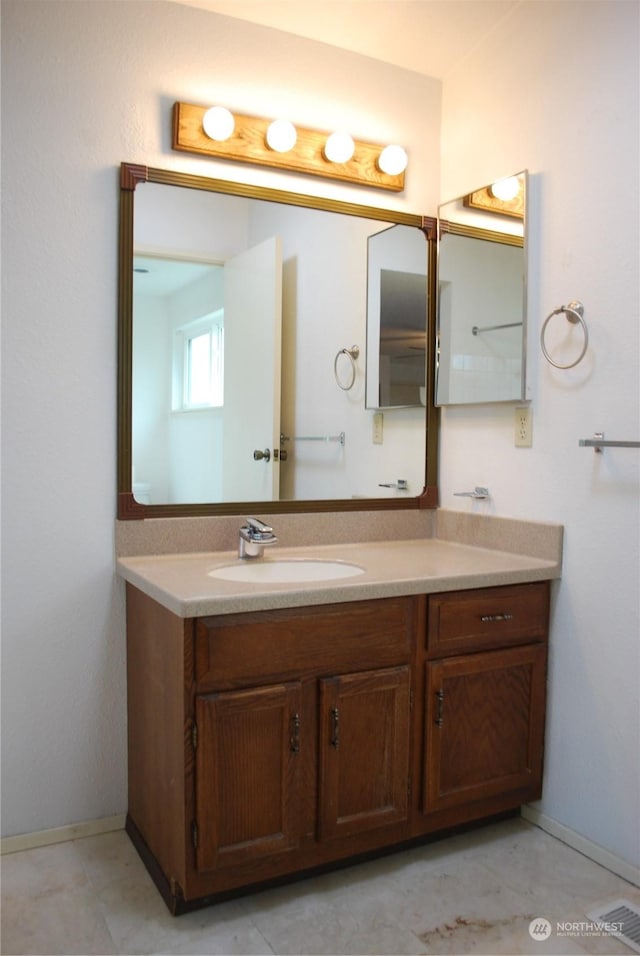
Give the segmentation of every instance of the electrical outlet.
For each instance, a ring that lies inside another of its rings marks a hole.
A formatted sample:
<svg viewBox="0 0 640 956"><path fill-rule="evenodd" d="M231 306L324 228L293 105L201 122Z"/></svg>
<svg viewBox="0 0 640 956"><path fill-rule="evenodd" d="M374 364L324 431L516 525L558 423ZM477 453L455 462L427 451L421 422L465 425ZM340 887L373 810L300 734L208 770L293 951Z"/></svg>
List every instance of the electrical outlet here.
<svg viewBox="0 0 640 956"><path fill-rule="evenodd" d="M532 447L532 411L530 406L519 406L515 408L515 447Z"/></svg>
<svg viewBox="0 0 640 956"><path fill-rule="evenodd" d="M383 444L383 412L378 412L373 415L372 423L372 442L375 444Z"/></svg>

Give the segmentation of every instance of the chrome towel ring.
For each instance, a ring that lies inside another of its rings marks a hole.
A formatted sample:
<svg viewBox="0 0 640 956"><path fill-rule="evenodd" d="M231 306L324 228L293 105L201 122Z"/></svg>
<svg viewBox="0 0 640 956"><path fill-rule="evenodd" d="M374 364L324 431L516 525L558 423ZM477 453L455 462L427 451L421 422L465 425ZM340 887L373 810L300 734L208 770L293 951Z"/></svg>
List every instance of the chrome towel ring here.
<svg viewBox="0 0 640 956"><path fill-rule="evenodd" d="M543 324L540 335L540 342L542 351L545 358L551 365L559 369L570 369L577 365L583 358L587 350L589 342L588 330L584 318L584 307L582 303L574 300L567 305L558 307L550 313ZM580 323L582 327L584 335L584 342L583 347L577 359L569 364L559 364L552 359L547 350L545 342L545 335L548 324L553 317L564 312L569 323L575 324Z"/></svg>
<svg viewBox="0 0 640 956"><path fill-rule="evenodd" d="M334 376L337 384L341 389L346 391L352 388L355 382L356 374L356 366L355 361L359 356L360 351L358 345L353 345L350 349L346 348L341 349L335 356L334 365ZM351 365L350 376L347 384L340 380L338 373L338 363L341 355L347 355Z"/></svg>

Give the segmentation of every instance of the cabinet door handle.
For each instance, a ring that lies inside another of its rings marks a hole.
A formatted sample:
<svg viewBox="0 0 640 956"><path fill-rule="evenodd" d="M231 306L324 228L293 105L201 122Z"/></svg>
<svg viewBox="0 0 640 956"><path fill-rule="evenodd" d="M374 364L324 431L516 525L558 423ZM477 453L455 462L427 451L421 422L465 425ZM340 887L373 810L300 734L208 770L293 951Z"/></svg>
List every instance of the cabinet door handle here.
<svg viewBox="0 0 640 956"><path fill-rule="evenodd" d="M436 692L437 707L436 711L435 724L439 727L443 727L443 710L444 692L441 688L440 690Z"/></svg>
<svg viewBox="0 0 640 956"><path fill-rule="evenodd" d="M337 750L339 746L339 711L337 707L331 708L331 717L332 727L331 740L330 742L332 747Z"/></svg>
<svg viewBox="0 0 640 956"><path fill-rule="evenodd" d="M300 716L298 713L294 713L291 719L290 749L292 753L297 754L300 752Z"/></svg>
<svg viewBox="0 0 640 956"><path fill-rule="evenodd" d="M513 620L513 614L509 613L502 614L497 614L481 615L481 622L488 622L509 621Z"/></svg>

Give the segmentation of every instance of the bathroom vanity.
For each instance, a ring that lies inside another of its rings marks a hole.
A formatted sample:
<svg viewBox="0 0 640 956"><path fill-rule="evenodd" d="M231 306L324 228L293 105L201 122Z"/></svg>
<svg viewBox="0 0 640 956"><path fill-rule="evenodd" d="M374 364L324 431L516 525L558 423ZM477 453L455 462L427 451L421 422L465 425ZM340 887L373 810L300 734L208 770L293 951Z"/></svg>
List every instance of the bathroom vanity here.
<svg viewBox="0 0 640 956"><path fill-rule="evenodd" d="M507 328L500 368L520 367L515 391L503 394L500 376L481 376L499 391L476 395L476 382L454 395L454 368L439 383L439 403L525 400L525 174L520 174L518 210L489 205L498 229L469 224L467 202L449 204L443 220L123 163L120 172L117 570L127 583L127 647L129 802L127 829L173 914L241 892L399 847L510 811L541 795L550 583L560 575L562 528L438 509L438 413L432 379L437 357L444 376L446 350L485 357ZM159 330L145 277L158 266L148 247L170 259L227 262L228 274L207 295L207 316L215 301L219 338L225 313L224 409L219 430L198 410L199 432L177 377L166 381L167 361L151 364L159 335L173 354L175 368L188 368L189 330L201 332L200 292L181 297L180 328ZM370 439L371 419L356 402L342 400L363 370L354 364L366 332L366 409L393 408L389 462ZM490 251L490 287L513 288L513 295L481 306L478 289L452 267L486 246ZM273 515L280 544L262 557L249 539L237 557L239 516L248 510ZM440 285L440 317L448 312L453 281L471 299L476 323L462 345L453 314L436 330L436 299ZM233 316L249 316L244 289L258 287L256 276L269 276L267 293L256 294L257 324L248 333ZM295 375L302 340L325 372L317 377ZM437 247L443 236L457 251L439 282ZM292 455L293 442L320 442L322 460ZM172 388L172 436L147 425L164 418L168 388ZM325 363L328 314L335 324L337 355ZM351 373L344 382L337 371L340 357L350 356ZM367 330L354 305L367 292ZM230 247L229 223L239 211L241 229ZM247 339L254 340L261 353L253 364L247 359ZM322 300L326 262L331 262L330 297ZM248 397L246 363L252 364L253 405ZM402 358L402 388L390 372ZM236 352L229 337L234 327L242 339ZM164 459L171 447L180 447L179 461ZM393 336L383 334L387 316L392 316ZM282 258L298 263L297 270L282 269ZM284 542L314 542L313 546L283 547ZM308 411L323 408L322 426ZM468 197L486 203L485 189ZM155 393L161 411L148 412ZM418 456L398 460L400 448ZM207 551L214 540L227 551ZM274 304L268 323L264 302Z"/></svg>
<svg viewBox="0 0 640 956"><path fill-rule="evenodd" d="M420 840L453 827L501 814L541 795L550 580L559 576L559 558L545 559L435 539L273 551L263 561L319 559L355 563L364 570L357 578L304 584L251 585L212 578L211 570L235 563L230 552L121 558L118 571L127 580L129 785L127 829L172 912L177 914L235 893Z"/></svg>

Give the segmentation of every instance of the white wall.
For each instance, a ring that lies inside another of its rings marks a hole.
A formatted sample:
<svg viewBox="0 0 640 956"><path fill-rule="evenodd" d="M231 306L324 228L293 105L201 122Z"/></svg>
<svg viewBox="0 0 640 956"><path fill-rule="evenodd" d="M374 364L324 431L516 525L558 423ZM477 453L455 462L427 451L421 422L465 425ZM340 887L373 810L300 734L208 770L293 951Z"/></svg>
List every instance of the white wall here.
<svg viewBox="0 0 640 956"><path fill-rule="evenodd" d="M525 167L530 170L529 340L533 419L533 448L514 449L512 409L494 406L448 409L444 412L440 464L441 504L456 508L452 493L479 484L489 486L495 513L561 522L566 526L564 568L553 608L545 785L540 811L633 864L640 865L639 555L639 451L612 448L599 457L577 442L603 429L611 439L640 440L638 227L639 7L636 2L556 2L526 2L445 81L443 91L442 196L446 200ZM575 298L583 301L591 339L588 355L574 370L559 372L544 361L537 341L542 323L551 310Z"/></svg>
<svg viewBox="0 0 640 956"><path fill-rule="evenodd" d="M3 138L3 495L2 828L6 836L124 812L126 808L125 653L123 594L114 572L118 165L123 161L176 169L414 212L435 213L439 196L440 83L333 48L165 2L5 0L2 4ZM403 195L191 157L170 150L171 106L174 101L221 102L244 113L268 116L286 114L302 125L322 129L345 125L361 140L405 143L413 162Z"/></svg>
<svg viewBox="0 0 640 956"><path fill-rule="evenodd" d="M7 835L123 812L126 807L124 625L122 592L113 576L113 521L115 509L115 358L118 166L123 159L432 214L439 200L439 85L411 73L275 32L161 2L2 2L3 7L3 505L3 832ZM638 452L609 450L600 459L576 441L602 427L611 437L638 438L638 35L635 3L526 3L445 83L441 197L447 199L522 167L531 170L532 252L529 271L534 428L534 448L514 450L512 414L502 407L457 408L443 413L441 482L443 506L468 507L451 494L477 484L489 485L495 512L566 524L565 572L554 601L545 812L627 860L638 862ZM350 126L360 138L404 141L412 158L404 195L397 196L192 158L169 151L172 101L223 102L243 112L274 116L282 112L310 127ZM559 373L544 364L534 339L548 311L575 296L584 301L592 339L588 358L572 372Z"/></svg>

